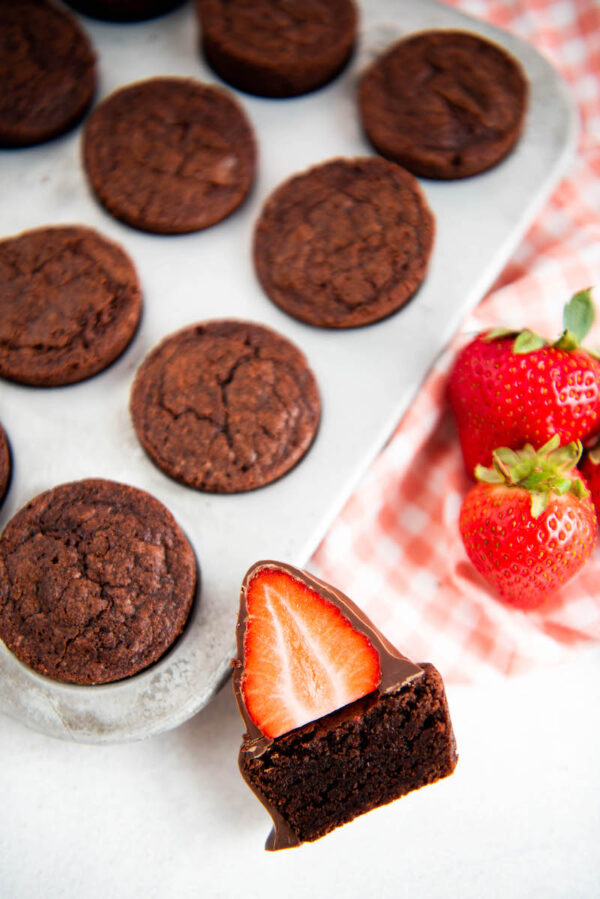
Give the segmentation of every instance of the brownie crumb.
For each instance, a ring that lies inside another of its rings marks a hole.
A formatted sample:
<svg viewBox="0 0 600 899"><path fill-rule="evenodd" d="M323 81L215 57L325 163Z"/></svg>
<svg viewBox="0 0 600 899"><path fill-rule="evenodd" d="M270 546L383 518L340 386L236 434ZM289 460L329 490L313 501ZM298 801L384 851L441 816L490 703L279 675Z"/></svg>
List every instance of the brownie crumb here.
<svg viewBox="0 0 600 899"><path fill-rule="evenodd" d="M340 710L278 738L256 759L245 751L250 746L245 740L240 753L240 768L243 776L279 824L266 843L269 850L317 839L359 815L451 774L457 762L455 741L441 677L431 664L423 663L423 675L408 683L398 693L372 694Z"/></svg>

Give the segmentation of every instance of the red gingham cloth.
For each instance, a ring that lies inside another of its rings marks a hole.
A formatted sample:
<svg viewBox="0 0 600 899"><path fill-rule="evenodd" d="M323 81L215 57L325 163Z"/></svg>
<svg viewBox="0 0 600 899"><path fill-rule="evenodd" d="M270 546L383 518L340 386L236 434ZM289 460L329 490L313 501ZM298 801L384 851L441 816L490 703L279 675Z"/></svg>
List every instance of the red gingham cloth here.
<svg viewBox="0 0 600 899"><path fill-rule="evenodd" d="M596 284L595 301L600 314L600 6L597 0L452 0L451 5L516 33L544 53L569 82L581 117L581 134L576 161L488 295L465 321L450 348L439 358L407 414L331 528L308 567L350 595L401 650L416 660L433 661L447 680L465 682L496 674L508 674L560 660L584 645L600 640L600 546L582 572L539 610L527 613L507 607L495 598L467 558L458 531L458 513L469 484L464 474L455 426L445 396L448 371L458 349L480 330L502 324L517 328L526 326L551 337L559 336L564 302L577 290ZM586 342L592 347L600 344L599 322Z"/></svg>

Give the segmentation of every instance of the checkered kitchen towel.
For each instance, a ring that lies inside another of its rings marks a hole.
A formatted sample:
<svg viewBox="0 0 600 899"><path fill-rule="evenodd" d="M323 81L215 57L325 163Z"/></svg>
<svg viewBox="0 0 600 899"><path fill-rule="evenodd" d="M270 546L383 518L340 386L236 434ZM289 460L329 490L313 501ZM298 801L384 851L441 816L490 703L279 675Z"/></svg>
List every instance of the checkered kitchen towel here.
<svg viewBox="0 0 600 899"><path fill-rule="evenodd" d="M491 292L465 321L451 347L438 361L397 430L331 528L308 566L353 597L398 647L414 658L433 661L449 681L470 681L494 674L509 674L559 660L600 638L600 543L582 573L539 611L526 613L509 608L494 598L467 558L458 531L458 515L463 496L470 486L464 474L455 427L444 396L448 372L457 350L478 331L498 324L531 328L554 338L562 326L562 305L576 290L596 284L595 301L600 309L600 4L593 0L452 0L453 6L519 34L546 55L568 80L580 112L582 129L577 161L537 220ZM600 345L599 323L588 339L589 345Z"/></svg>

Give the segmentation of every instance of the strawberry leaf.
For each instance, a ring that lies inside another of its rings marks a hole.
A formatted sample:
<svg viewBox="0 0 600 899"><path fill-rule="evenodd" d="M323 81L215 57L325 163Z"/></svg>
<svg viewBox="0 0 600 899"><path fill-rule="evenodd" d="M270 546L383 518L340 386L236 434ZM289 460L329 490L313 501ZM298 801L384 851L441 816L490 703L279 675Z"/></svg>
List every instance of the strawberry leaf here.
<svg viewBox="0 0 600 899"><path fill-rule="evenodd" d="M591 288L587 288L575 294L564 307L563 316L563 325L566 333L570 333L579 345L589 332L594 322L595 316L595 311L594 304L591 297Z"/></svg>
<svg viewBox="0 0 600 899"><path fill-rule="evenodd" d="M516 354L526 354L539 349L547 345L548 341L544 338L528 330L524 330L517 336L513 344L513 352Z"/></svg>
<svg viewBox="0 0 600 899"><path fill-rule="evenodd" d="M531 513L534 518L539 517L546 508L551 497L569 493L581 499L589 493L584 483L574 469L582 454L582 445L580 441L575 441L561 448L559 435L555 435L537 451L528 443L518 452L506 447L497 448L492 454L493 466L488 468L478 465L475 470L476 479L492 487L499 484L509 488L527 489L531 496Z"/></svg>
<svg viewBox="0 0 600 899"><path fill-rule="evenodd" d="M491 484L501 484L506 481L500 472L493 468L488 469L483 466L478 464L474 471L476 479L483 482Z"/></svg>
<svg viewBox="0 0 600 899"><path fill-rule="evenodd" d="M514 329L503 327L497 327L491 329L484 334L484 340L489 342L509 336L517 335L519 333Z"/></svg>
<svg viewBox="0 0 600 899"><path fill-rule="evenodd" d="M558 448L551 453L552 463L558 471L570 471L578 462L582 452L582 446L580 441L575 441L565 446Z"/></svg>
<svg viewBox="0 0 600 899"><path fill-rule="evenodd" d="M554 434L552 438L545 443L538 451L538 453L544 455L555 450L559 448L560 444L560 438L558 434Z"/></svg>
<svg viewBox="0 0 600 899"><path fill-rule="evenodd" d="M567 478L562 478L564 479L555 481L554 486L554 491L560 495L562 495L570 490L572 484L571 479Z"/></svg>
<svg viewBox="0 0 600 899"><path fill-rule="evenodd" d="M505 467L509 469L518 464L520 460L517 452L507 447L500 447L494 453L494 459L502 462Z"/></svg>
<svg viewBox="0 0 600 899"><path fill-rule="evenodd" d="M556 348L568 351L577 349L580 342L575 333L567 329L561 334L559 339L552 345Z"/></svg>
<svg viewBox="0 0 600 899"><path fill-rule="evenodd" d="M569 492L581 499L590 494L590 492L586 486L583 480L577 479L574 483L572 482Z"/></svg>

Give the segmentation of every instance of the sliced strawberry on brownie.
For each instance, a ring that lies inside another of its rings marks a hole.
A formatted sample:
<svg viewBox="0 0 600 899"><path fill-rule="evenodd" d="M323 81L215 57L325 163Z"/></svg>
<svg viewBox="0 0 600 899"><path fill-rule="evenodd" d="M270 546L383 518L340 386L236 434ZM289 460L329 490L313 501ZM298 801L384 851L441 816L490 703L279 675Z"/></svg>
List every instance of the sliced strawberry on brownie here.
<svg viewBox="0 0 600 899"><path fill-rule="evenodd" d="M451 774L458 758L441 677L431 664L415 665L392 646L355 604L335 588L283 562L258 562L248 572L242 585L237 632L238 657L234 662L234 687L238 705L247 727L239 758L241 774L273 817L274 829L266 843L266 849L286 848L321 837L339 825L426 784Z"/></svg>
<svg viewBox="0 0 600 899"><path fill-rule="evenodd" d="M244 702L250 716L261 732L268 737L276 737L362 697L376 689L382 677L378 654L366 636L353 628L335 605L286 571L274 568L262 568L249 582L246 593L247 612L244 643L245 670L241 687Z"/></svg>

